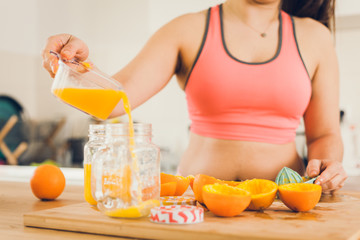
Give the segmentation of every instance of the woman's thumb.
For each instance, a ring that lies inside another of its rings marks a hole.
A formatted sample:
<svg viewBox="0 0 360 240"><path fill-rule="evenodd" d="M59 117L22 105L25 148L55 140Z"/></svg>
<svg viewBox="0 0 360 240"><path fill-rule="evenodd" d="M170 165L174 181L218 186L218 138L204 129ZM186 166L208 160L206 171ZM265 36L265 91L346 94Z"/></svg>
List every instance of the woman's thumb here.
<svg viewBox="0 0 360 240"><path fill-rule="evenodd" d="M76 57L79 61L84 61L87 59L89 52L88 48L80 39L73 37L74 38L70 38L68 42L62 49L60 53L63 58L68 60L72 59Z"/></svg>
<svg viewBox="0 0 360 240"><path fill-rule="evenodd" d="M319 175L320 171L321 164L321 160L317 159L311 159L308 163L307 170L306 172L309 177L315 177Z"/></svg>

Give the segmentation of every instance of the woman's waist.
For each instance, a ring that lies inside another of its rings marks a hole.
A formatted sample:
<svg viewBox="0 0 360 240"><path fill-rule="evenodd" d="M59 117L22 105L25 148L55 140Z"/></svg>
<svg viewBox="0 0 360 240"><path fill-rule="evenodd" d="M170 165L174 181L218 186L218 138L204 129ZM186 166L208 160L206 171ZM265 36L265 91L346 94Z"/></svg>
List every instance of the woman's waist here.
<svg viewBox="0 0 360 240"><path fill-rule="evenodd" d="M191 133L189 146L184 155L180 167L183 171L180 173L185 174L184 169L187 173L185 175L192 174L202 173L224 178L238 179L240 180L252 178L261 178L274 179L283 166L290 167L299 172L303 172L303 165L297 152L295 142L283 144L274 144L259 142L229 140L210 138Z"/></svg>

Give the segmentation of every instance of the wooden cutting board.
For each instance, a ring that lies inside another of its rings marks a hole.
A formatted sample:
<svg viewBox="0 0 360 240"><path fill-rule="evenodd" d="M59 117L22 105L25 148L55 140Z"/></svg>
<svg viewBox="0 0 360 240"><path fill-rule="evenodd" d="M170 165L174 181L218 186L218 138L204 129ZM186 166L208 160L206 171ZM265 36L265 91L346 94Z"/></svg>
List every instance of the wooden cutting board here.
<svg viewBox="0 0 360 240"><path fill-rule="evenodd" d="M188 225L170 225L153 223L147 218L132 220L111 218L104 215L95 208L83 203L28 213L24 215L24 226L46 228L116 236L151 239L194 239L198 240L205 239L209 240L216 239L310 239L360 239L360 193L347 192L334 196L323 197L321 202L311 211L302 213L291 212L281 201L276 200L271 207L263 212L246 211L237 217L229 218L222 218L214 216L211 212L206 212L203 223Z"/></svg>

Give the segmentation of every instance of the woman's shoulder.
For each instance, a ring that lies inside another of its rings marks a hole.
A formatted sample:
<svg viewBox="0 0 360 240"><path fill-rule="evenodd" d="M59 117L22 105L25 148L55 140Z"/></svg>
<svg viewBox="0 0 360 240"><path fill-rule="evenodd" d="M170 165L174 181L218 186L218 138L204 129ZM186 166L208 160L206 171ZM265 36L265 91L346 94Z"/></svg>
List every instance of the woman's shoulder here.
<svg viewBox="0 0 360 240"><path fill-rule="evenodd" d="M302 18L298 17L293 17L295 22L296 32L298 37L306 38L314 44L318 43L319 45L323 46L329 44L333 45L332 44L333 39L333 36L329 28L327 27L322 23L314 19L307 17Z"/></svg>
<svg viewBox="0 0 360 240"><path fill-rule="evenodd" d="M191 45L199 38L201 39L201 37L204 31L206 24L207 10L203 10L198 12L187 13L174 18L162 27L159 31L167 32L169 37L179 44L180 46Z"/></svg>
<svg viewBox="0 0 360 240"><path fill-rule="evenodd" d="M176 17L167 24L176 27L184 28L189 29L195 27L199 25L203 25L206 20L206 15L207 17L208 9L197 12L193 12L184 14L177 17Z"/></svg>
<svg viewBox="0 0 360 240"><path fill-rule="evenodd" d="M311 18L307 18L293 17L294 21L296 37L302 57L306 65L311 78L313 77L316 70L321 62L327 57L329 52L334 52L334 48L333 35L327 27L322 23Z"/></svg>

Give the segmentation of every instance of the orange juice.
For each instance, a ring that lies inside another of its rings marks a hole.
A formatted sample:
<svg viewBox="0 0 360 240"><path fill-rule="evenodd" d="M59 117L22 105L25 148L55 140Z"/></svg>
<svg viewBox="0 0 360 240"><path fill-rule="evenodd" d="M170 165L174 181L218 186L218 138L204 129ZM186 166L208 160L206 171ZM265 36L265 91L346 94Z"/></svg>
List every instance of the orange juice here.
<svg viewBox="0 0 360 240"><path fill-rule="evenodd" d="M130 207L105 212L108 215L114 217L124 217L128 218L139 217L147 215L150 208L160 204L157 200L149 200L144 202L142 198L142 189L140 181L138 160L135 151L134 128L131 113L131 107L128 99L126 93L122 91L98 89L87 89L65 88L63 89L55 89L53 93L65 102L81 110L101 119L106 119L110 114L118 102L122 99L124 109L129 119L129 128L128 132L129 136L129 148L131 156L131 163L112 173L103 175L102 178L102 187L103 191L108 191L110 196L114 198L119 198ZM98 202L92 197L91 188L91 162L84 165L84 195L87 202L94 205ZM138 205L131 205L132 199L132 187L135 183L138 189L136 193ZM146 204L150 201L152 204Z"/></svg>
<svg viewBox="0 0 360 240"><path fill-rule="evenodd" d="M131 108L127 95L124 93L122 97L124 109L128 116L129 120L129 145L132 161L132 167L126 166L123 171L127 171L125 175L127 174L131 176L131 170L135 171L137 173L136 175L136 179L139 183L140 180L138 163L136 155L134 151L135 146L134 135L134 130L132 118L131 113ZM142 200L142 190L140 182L138 185L137 198L140 203ZM128 182L128 186L127 187L130 192L131 181L131 177Z"/></svg>
<svg viewBox="0 0 360 240"><path fill-rule="evenodd" d="M118 209L113 211L107 211L106 214L113 217L118 217L133 218L145 216L149 214L149 210L153 207L159 205L159 201L155 200L149 200L143 203L142 194L142 189L140 181L139 170L138 162L137 157L134 151L135 146L134 135L134 130L132 118L131 113L131 107L127 96L124 91L122 97L124 109L129 119L129 148L131 155L131 165L127 165L123 167L123 172L116 173L110 176L103 176L103 189L110 190L110 195L117 196L121 198L125 203L130 204L132 196L131 195L131 187L133 183L134 178L132 176L135 172L135 179L138 183L137 196L137 201L139 205L130 206L130 207L122 209ZM145 204L149 202L149 201L153 204Z"/></svg>
<svg viewBox="0 0 360 240"><path fill-rule="evenodd" d="M77 108L93 116L103 120L107 119L110 114L113 110L117 104L125 94L123 91L110 89L97 89L75 88L65 88L61 89L59 88L53 90L54 95L61 99L68 104Z"/></svg>
<svg viewBox="0 0 360 240"><path fill-rule="evenodd" d="M85 164L84 167L84 197L87 202L92 205L96 205L97 203L95 199L93 197L91 191L91 164Z"/></svg>

